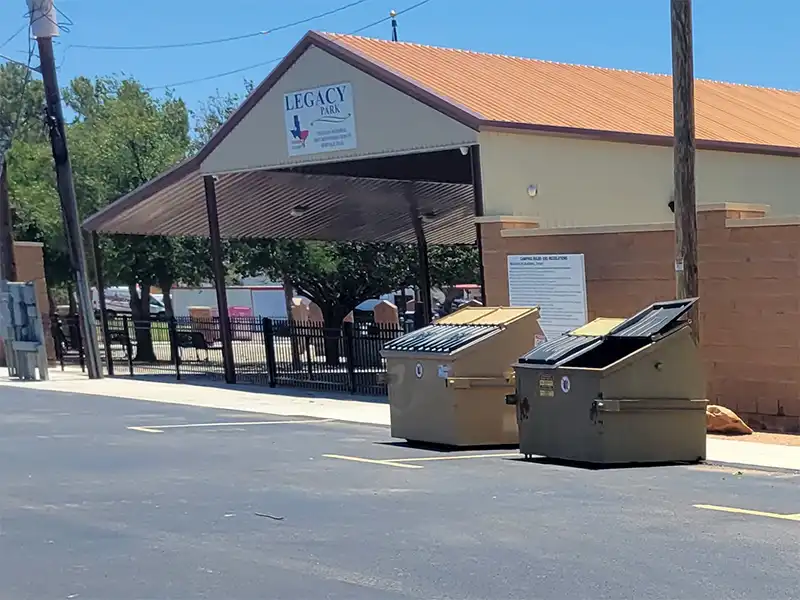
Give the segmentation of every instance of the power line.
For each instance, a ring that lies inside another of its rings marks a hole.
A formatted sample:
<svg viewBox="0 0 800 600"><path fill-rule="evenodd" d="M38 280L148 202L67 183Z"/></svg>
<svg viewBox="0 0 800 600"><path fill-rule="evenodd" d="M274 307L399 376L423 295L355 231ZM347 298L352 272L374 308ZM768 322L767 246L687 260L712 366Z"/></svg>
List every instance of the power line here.
<svg viewBox="0 0 800 600"><path fill-rule="evenodd" d="M421 0L415 4L395 13L394 17L390 16L385 17L375 21L356 30L351 32L350 35L355 35L378 25L386 22L403 14L422 6L422 5L427 4L431 0Z"/></svg>
<svg viewBox="0 0 800 600"><path fill-rule="evenodd" d="M19 35L28 28L28 24L26 23L12 34L11 36L2 43L0 43L0 49L6 46L11 42Z"/></svg>
<svg viewBox="0 0 800 600"><path fill-rule="evenodd" d="M354 0L346 4L338 7L312 16L264 30L222 38L182 43L129 46L96 45L74 44L70 46L73 48L116 51L157 50L196 47L232 42L266 35L307 23L338 13L362 4L371 0Z"/></svg>
<svg viewBox="0 0 800 600"><path fill-rule="evenodd" d="M147 87L146 91L153 91L163 89L168 89L217 79L273 64L283 60L285 55L232 70L203 77L173 83ZM349 35L355 35L376 26L391 20L392 16L386 16L359 28L349 33ZM411 11L424 5L432 0L420 0L420 1L400 11L396 12L395 17Z"/></svg>
<svg viewBox="0 0 800 600"><path fill-rule="evenodd" d="M6 143L6 147L0 147L0 160L10 148L18 130L22 122L22 114L25 110L24 103L25 95L31 80L31 75L34 69L31 66L34 54L33 36L29 34L27 62L25 65L25 72L19 95L18 109ZM22 29L27 29L32 26L27 25Z"/></svg>

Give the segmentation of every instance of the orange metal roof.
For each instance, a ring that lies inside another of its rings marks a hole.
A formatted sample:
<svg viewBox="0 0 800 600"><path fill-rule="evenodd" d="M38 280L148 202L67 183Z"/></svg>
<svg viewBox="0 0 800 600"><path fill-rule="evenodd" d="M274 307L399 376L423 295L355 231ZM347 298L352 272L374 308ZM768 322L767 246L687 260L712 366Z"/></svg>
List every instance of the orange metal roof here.
<svg viewBox="0 0 800 600"><path fill-rule="evenodd" d="M673 135L672 82L669 76L559 63L337 34L317 34L323 38L391 71L461 109L473 114L487 125L517 125L521 127L565 129L579 135L583 132L607 132L660 137ZM697 79L695 86L696 138L700 140L791 148L800 148L800 93Z"/></svg>

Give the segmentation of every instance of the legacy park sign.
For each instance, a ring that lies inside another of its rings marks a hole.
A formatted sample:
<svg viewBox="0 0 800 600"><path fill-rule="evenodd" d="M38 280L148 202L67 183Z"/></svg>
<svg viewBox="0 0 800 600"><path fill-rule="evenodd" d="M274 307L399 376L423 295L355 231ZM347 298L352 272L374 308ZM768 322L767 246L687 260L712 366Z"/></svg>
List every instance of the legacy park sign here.
<svg viewBox="0 0 800 600"><path fill-rule="evenodd" d="M296 156L353 149L357 146L353 97L353 88L351 83L338 83L284 94L284 110L289 156Z"/></svg>

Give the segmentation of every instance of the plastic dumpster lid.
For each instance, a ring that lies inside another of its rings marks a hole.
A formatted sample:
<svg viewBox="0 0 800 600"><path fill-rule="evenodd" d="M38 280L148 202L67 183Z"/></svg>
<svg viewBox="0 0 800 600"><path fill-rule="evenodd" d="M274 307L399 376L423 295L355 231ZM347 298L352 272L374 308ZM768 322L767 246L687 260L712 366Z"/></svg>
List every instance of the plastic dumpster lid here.
<svg viewBox="0 0 800 600"><path fill-rule="evenodd" d="M608 318L600 317L580 327L569 332L570 335L577 336L599 336L606 335L613 329L625 321L625 319L619 318Z"/></svg>
<svg viewBox="0 0 800 600"><path fill-rule="evenodd" d="M675 327L679 319L692 308L698 299L694 298L655 303L632 317L626 320L610 331L607 335L615 337L653 337Z"/></svg>
<svg viewBox="0 0 800 600"><path fill-rule="evenodd" d="M539 314L539 307L464 307L452 313L437 320L434 326L445 325L505 325L511 322L534 313Z"/></svg>
<svg viewBox="0 0 800 600"><path fill-rule="evenodd" d="M384 349L388 351L399 352L448 354L471 343L489 335L501 329L499 325L476 325L472 324L456 325L440 325L436 324L408 333L385 344Z"/></svg>
<svg viewBox="0 0 800 600"><path fill-rule="evenodd" d="M580 335L576 335L566 334L550 341L548 341L535 347L529 352L520 358L519 362L525 364L538 364L553 365L560 361L564 358L580 351L601 343L603 338L598 336Z"/></svg>

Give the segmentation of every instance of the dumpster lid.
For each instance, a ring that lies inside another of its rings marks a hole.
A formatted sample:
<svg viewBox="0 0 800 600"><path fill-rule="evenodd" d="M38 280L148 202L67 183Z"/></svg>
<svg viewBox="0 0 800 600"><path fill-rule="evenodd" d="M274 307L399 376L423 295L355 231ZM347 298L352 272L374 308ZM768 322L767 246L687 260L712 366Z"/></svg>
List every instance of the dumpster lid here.
<svg viewBox="0 0 800 600"><path fill-rule="evenodd" d="M618 318L608 318L600 317L580 327L569 332L570 335L577 336L599 336L608 334L613 329L624 322L626 319Z"/></svg>
<svg viewBox="0 0 800 600"><path fill-rule="evenodd" d="M529 352L519 359L519 363L554 365L566 357L570 356L599 344L602 343L602 337L596 336L566 334L555 339L546 342L535 347Z"/></svg>
<svg viewBox="0 0 800 600"><path fill-rule="evenodd" d="M456 311L437 320L435 325L464 325L468 324L479 325L505 325L520 318L528 316L534 313L538 314L540 307L465 307Z"/></svg>
<svg viewBox="0 0 800 600"><path fill-rule="evenodd" d="M449 325L433 324L390 341L384 345L384 350L395 352L411 352L449 354L473 342L488 336L503 328L499 325L487 325L461 324Z"/></svg>
<svg viewBox="0 0 800 600"><path fill-rule="evenodd" d="M644 337L649 338L663 333L676 326L679 319L688 312L697 301L697 297L686 299L655 303L620 324L609 332L608 336L621 337Z"/></svg>

